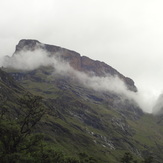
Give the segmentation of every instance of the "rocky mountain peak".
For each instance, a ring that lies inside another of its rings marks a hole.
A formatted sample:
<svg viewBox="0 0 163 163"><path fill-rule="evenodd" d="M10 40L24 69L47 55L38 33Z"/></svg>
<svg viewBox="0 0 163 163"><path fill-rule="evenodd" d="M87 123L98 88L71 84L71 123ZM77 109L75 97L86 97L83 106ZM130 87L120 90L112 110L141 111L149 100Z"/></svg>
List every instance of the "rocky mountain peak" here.
<svg viewBox="0 0 163 163"><path fill-rule="evenodd" d="M54 55L59 54L64 60L68 61L73 68L79 71L87 72L85 73L91 72L98 76L104 76L108 75L117 76L125 82L129 90L134 91L136 92L137 90L136 86L134 85L134 81L131 79L127 77L126 77L120 73L115 69L103 62L97 61L98 60L93 60L88 57L84 56L82 56L78 53L74 51L63 48L58 46L46 44L44 44L36 40L23 39L22 41L21 39L16 47L16 50L14 54L18 53L21 51L33 51L37 49L41 49L46 51L52 55Z"/></svg>
<svg viewBox="0 0 163 163"><path fill-rule="evenodd" d="M23 39L19 41L18 45L16 45L16 52L18 52L24 50L36 50L34 49L39 48L39 46L41 43L39 41L35 40L29 40Z"/></svg>

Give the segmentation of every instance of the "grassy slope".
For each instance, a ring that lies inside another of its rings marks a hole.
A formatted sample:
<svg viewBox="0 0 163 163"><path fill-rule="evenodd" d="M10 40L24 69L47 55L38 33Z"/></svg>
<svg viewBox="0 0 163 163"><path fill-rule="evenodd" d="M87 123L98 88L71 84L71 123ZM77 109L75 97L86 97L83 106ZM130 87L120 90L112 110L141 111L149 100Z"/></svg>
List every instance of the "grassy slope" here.
<svg viewBox="0 0 163 163"><path fill-rule="evenodd" d="M109 94L107 97L97 92L85 88L73 81L60 76L55 76L55 78L50 75L51 69L45 70L41 69L37 71L25 73L26 78L20 81L23 87L31 91L32 93L43 96L46 100L46 104L49 109L48 115L43 120L42 126L39 128L44 131L57 146L67 153L74 155L76 155L80 152L85 152L97 158L102 162L107 162L109 161L113 163L118 161L125 151L133 152L137 158L141 158L140 155L149 153L151 152L158 159L163 160L162 156L163 142L163 127L157 123L158 121L157 117L148 114L144 114L137 118L125 116L118 110L109 104L116 98Z"/></svg>

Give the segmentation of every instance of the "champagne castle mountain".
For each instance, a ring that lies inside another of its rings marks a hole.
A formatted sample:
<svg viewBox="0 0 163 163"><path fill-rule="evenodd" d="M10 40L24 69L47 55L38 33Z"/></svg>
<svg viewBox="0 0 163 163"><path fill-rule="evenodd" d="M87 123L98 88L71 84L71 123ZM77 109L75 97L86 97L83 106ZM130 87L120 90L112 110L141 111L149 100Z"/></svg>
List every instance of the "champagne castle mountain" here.
<svg viewBox="0 0 163 163"><path fill-rule="evenodd" d="M121 158L125 152L130 152L136 159L141 160L145 157L152 156L154 159L154 163L162 163L163 157L163 117L145 113L132 101L128 99L122 100L120 95L110 91L98 92L92 89L87 88L75 81L63 76L56 75L53 68L49 67L40 67L33 70L19 70L12 68L1 68L0 73L0 97L6 97L8 106L14 114L19 112L18 108L16 107L19 102L18 98L27 92L43 97L44 104L47 111L46 116L42 119L37 128L37 131L47 135L46 140L54 144L58 148L70 155L77 157L79 153L85 153L96 158L99 163L119 163ZM129 91L136 93L138 91L132 79L126 77L115 69L103 62L93 60L74 51L60 47L41 43L36 40L28 40L24 39L20 40L12 57L22 52L29 51L34 51L39 49L47 52L52 56L57 54L64 60L70 63L70 64L75 70L90 74L90 72L99 77L105 77L106 75L117 76L125 83Z"/></svg>
<svg viewBox="0 0 163 163"><path fill-rule="evenodd" d="M135 85L133 80L121 74L116 70L110 66L103 62L93 60L85 56L81 56L79 53L57 46L45 44L43 44L36 40L20 40L20 41L16 47L16 49L15 53L17 53L24 50L27 51L25 50L33 51L37 49L41 49L46 51L54 55L59 53L61 57L63 57L64 60L68 61L73 68L79 71L88 72L93 72L95 75L100 76L104 76L107 74L114 76L116 75L125 82L130 90L137 91L137 89Z"/></svg>

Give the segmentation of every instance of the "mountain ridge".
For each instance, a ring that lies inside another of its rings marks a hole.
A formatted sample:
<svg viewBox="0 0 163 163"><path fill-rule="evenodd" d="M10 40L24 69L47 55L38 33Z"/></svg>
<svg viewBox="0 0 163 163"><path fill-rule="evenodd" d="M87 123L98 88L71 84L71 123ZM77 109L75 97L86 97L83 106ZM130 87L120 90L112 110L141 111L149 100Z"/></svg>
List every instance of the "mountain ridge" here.
<svg viewBox="0 0 163 163"><path fill-rule="evenodd" d="M82 56L78 53L74 51L59 47L59 46L52 45L40 43L38 40L23 39L19 41L19 42L16 46L16 51L15 49L14 55L21 52L22 51L33 51L39 49L45 50L46 51L52 55L56 55L56 53L60 55L65 61L68 61L71 66L76 70L88 73L89 72L93 72L95 75L100 77L105 76L108 74L112 76L118 76L120 79L124 81L124 82L127 86L129 90L131 90L135 92L137 92L137 89L135 85L133 80L127 77L126 77L117 71L117 70L103 62L97 60L93 60L88 57L84 56Z"/></svg>
<svg viewBox="0 0 163 163"><path fill-rule="evenodd" d="M153 115L144 113L131 99L123 99L122 96L111 91L97 91L88 87L86 87L80 83L63 74L56 74L53 67L42 66L32 70L23 70L11 68L1 68L8 73L0 72L0 76L5 80L0 81L0 86L6 89L5 91L15 90L14 93L10 93L10 98L13 105L10 105L10 109L13 110L16 100L21 94L18 88L22 88L37 96L41 96L43 98L44 104L47 110L47 113L38 126L37 131L48 135L46 139L52 144L69 154L74 156L78 156L78 153L85 152L94 157L101 163L107 162L118 163L125 152L130 152L137 160L142 160L142 157L147 157L151 155L155 159L154 163L162 163L163 158L162 154L163 150L163 134L162 121ZM75 67L81 57L77 52L77 60L73 60L76 55L76 52L61 48L61 52L59 47L48 45L50 55L54 55L58 52L60 54ZM46 50L45 45L35 41L28 40L26 41L20 41L17 46L14 55L25 52L31 51L35 52L40 45L42 50ZM85 69L81 71L83 72L89 73L91 68L84 65ZM95 64L96 61L88 60L91 64ZM11 77L11 79L7 79L7 75ZM8 82L4 83L6 78ZM14 86L16 83L17 87Z"/></svg>

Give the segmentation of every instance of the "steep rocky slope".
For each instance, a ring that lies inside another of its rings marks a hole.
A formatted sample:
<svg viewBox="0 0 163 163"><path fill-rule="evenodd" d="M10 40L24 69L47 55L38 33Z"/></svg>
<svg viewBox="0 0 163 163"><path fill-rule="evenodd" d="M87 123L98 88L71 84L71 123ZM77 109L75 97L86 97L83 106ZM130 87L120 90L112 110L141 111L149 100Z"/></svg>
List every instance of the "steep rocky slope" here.
<svg viewBox="0 0 163 163"><path fill-rule="evenodd" d="M52 45L44 44L43 44L36 40L20 40L20 41L16 47L16 49L15 54L20 52L23 51L33 51L39 49L40 49L44 50L48 52L52 55L57 55L58 53L61 58L62 56L64 60L68 61L73 68L80 71L89 72L93 72L95 75L100 76L104 76L107 74L113 75L114 76L116 75L122 79L127 85L129 89L135 91L137 90L133 80L127 77L126 77L120 73L115 69L103 62L93 60L85 56L81 56L79 53L67 49Z"/></svg>
<svg viewBox="0 0 163 163"><path fill-rule="evenodd" d="M67 76L55 74L53 67L46 67L42 66L33 70L18 70L11 68L2 68L7 72L18 82L10 82L14 84L8 84L11 90L17 89L18 94L22 85L27 90L35 94L43 97L46 107L48 108L47 115L42 121L37 131L41 131L49 135L47 140L52 142L62 150L75 156L76 155L81 152L85 152L92 156L96 157L101 163L107 162L117 163L125 152L131 152L139 161L145 156L152 155L155 162L161 162L163 158L162 154L163 150L163 128L158 118L152 115L143 113L141 109L132 101L128 99L122 99L120 95L109 91L97 91L91 88L85 87L75 80ZM78 53L59 47L51 45L43 44L35 40L21 40L17 46L14 55L16 55L21 52L28 51L33 51L40 49L48 51L52 55L60 54L65 60L69 61L71 66L75 68L76 70L88 73L93 72L98 76L103 76L108 73L111 75L118 75L127 85L130 90L134 92L136 88L133 81L130 79L125 77L116 70L102 62L92 60L86 57L81 57ZM2 71L1 73L3 78L9 80L5 77L10 75L8 75ZM6 87L8 82L2 82ZM21 86L18 86L13 83L19 83ZM11 97L16 98L16 94Z"/></svg>
<svg viewBox="0 0 163 163"><path fill-rule="evenodd" d="M22 87L8 74L0 69L0 102L1 100L0 104L9 102L11 103L15 103L17 102L17 98L19 95L24 93L25 92L23 88L24 87Z"/></svg>

